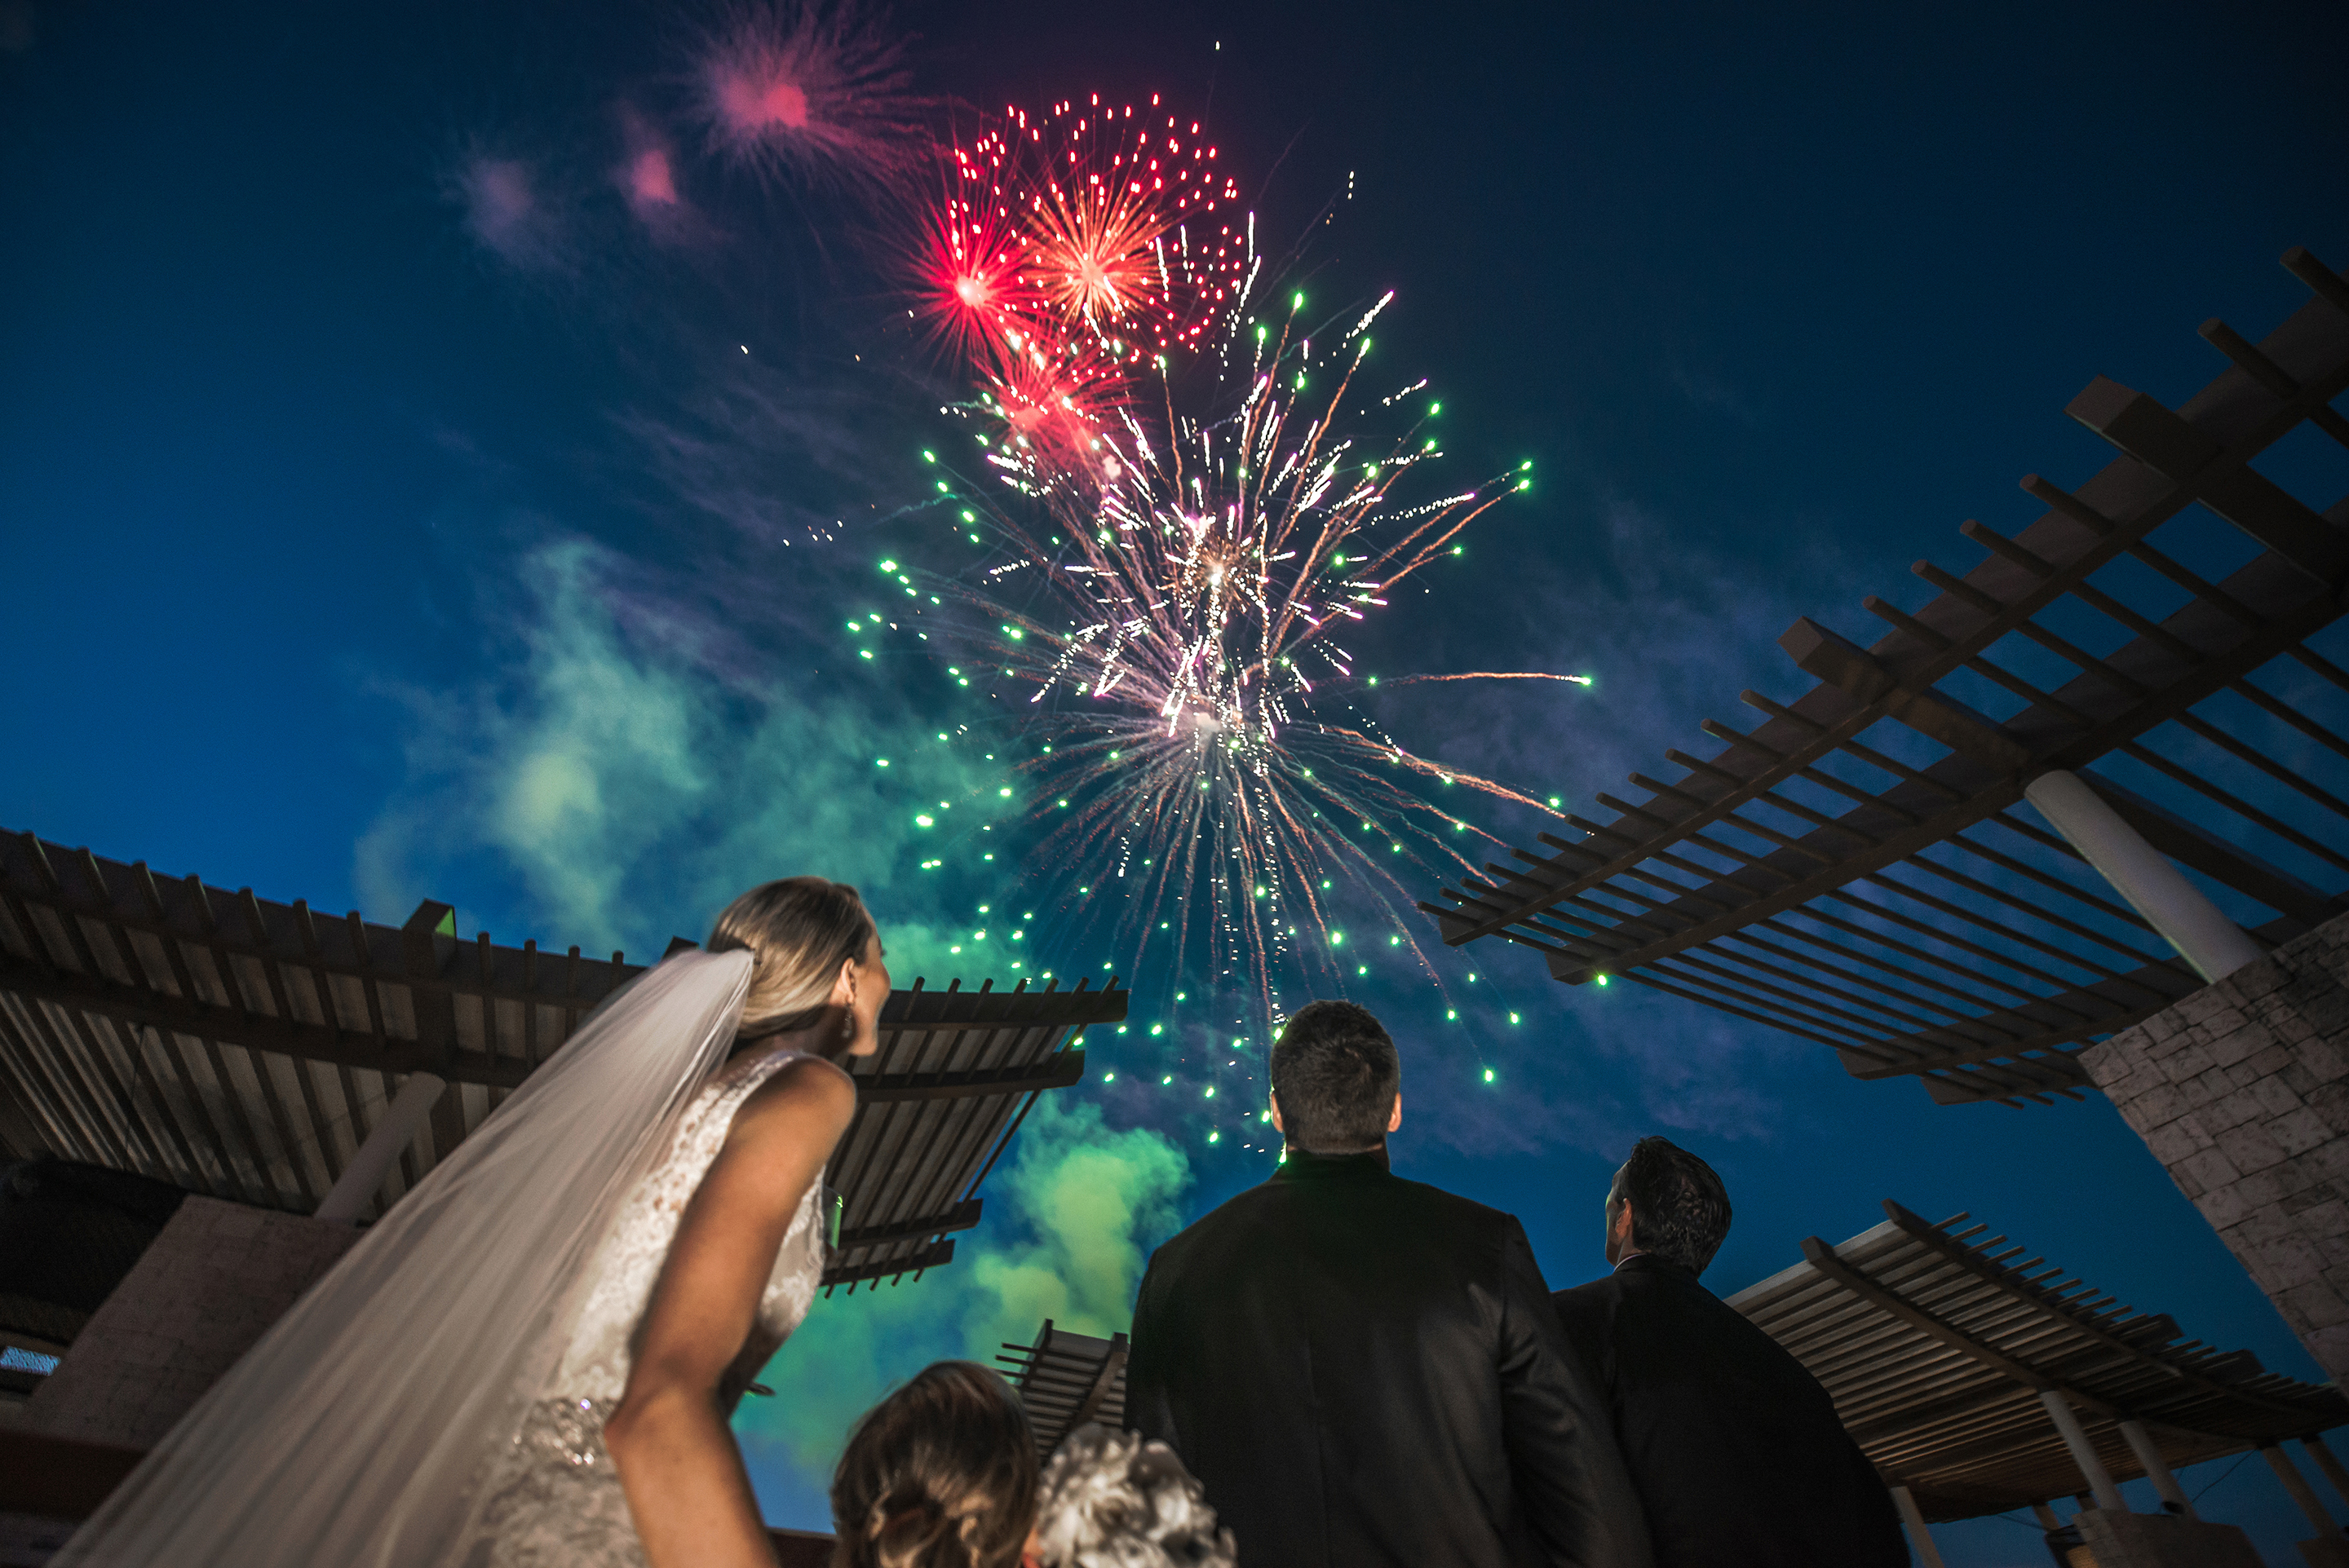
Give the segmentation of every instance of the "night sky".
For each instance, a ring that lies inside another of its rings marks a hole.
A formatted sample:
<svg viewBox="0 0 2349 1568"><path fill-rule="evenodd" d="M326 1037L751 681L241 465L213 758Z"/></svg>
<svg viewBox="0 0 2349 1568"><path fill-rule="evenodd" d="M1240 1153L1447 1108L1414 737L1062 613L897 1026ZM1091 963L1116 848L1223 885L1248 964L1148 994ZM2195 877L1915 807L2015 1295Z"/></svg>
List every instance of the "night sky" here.
<svg viewBox="0 0 2349 1568"><path fill-rule="evenodd" d="M1013 978L1003 922L1019 913L1028 973L1118 975L1136 990L1131 1032L1095 1031L1091 1080L1032 1119L952 1267L914 1284L823 1302L738 1425L773 1521L823 1529L823 1484L846 1420L923 1362L1064 1326L1123 1329L1146 1249L1268 1170L1252 1119L1263 1037L1227 1047L1189 997L1211 977L1127 964L1112 923L1041 857L1024 796L976 831L912 826L922 793L1018 786L1016 714L978 704L903 638L861 661L843 620L885 606L874 564L900 554L946 571L921 453L968 434L937 409L968 392L905 332L902 234L920 177L810 174L728 154L695 114L695 62L752 11L672 5L188 5L0 3L0 661L9 695L0 826L393 923L427 895L456 904L461 932L654 954L754 881L812 871L863 886L905 982ZM943 125L951 108L1150 96L1201 120L1265 235L1304 242L1295 283L1337 313L1392 290L1378 360L1443 399L1449 460L1470 478L1533 460L1537 480L1360 639L1370 668L1588 673L1594 684L1380 697L1376 718L1413 750L1584 805L1758 689L1787 701L1807 687L1775 640L1803 614L1872 642L1867 593L1916 602L1911 560L1971 566L1960 521L2020 527L2026 470L2075 483L2109 456L2061 409L2097 373L2179 403L2221 366L2193 327L2217 315L2256 340L2307 295L2275 263L2290 244L2349 264L2338 5L2138 4L1773 8L908 5L871 22L904 56L903 119ZM1349 991L1385 1016L1406 1057L1397 1169L1518 1213L1553 1286L1596 1275L1607 1174L1638 1135L1664 1131L1722 1171L1738 1219L1706 1282L1724 1295L1876 1222L1886 1197L1937 1219L1964 1210L2190 1334L2304 1378L2318 1374L2260 1294L2106 1103L1937 1109L1913 1082L1857 1083L1819 1047L1651 993L1552 985L1530 954L1434 945L1420 916L1353 903L1339 919L1381 956ZM2257 1460L2184 1475L2277 1562L2305 1526ZM1952 1567L2044 1561L2027 1519L1937 1531ZM624 174L647 146L668 152L678 199L648 222ZM1430 946L1432 976L1384 934ZM914 151L880 129L881 166Z"/></svg>

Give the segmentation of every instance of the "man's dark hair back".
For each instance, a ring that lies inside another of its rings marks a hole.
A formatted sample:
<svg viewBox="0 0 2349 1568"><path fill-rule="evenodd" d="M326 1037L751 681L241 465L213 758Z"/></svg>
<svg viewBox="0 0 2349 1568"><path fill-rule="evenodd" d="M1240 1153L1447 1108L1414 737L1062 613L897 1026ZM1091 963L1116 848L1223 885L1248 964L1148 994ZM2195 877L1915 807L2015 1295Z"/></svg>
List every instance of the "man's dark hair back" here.
<svg viewBox="0 0 2349 1568"><path fill-rule="evenodd" d="M1700 1275L1715 1255L1732 1223L1731 1205L1723 1181L1703 1160L1657 1135L1640 1139L1621 1170L1619 1193L1633 1205L1632 1245L1639 1251L1662 1256Z"/></svg>
<svg viewBox="0 0 2349 1568"><path fill-rule="evenodd" d="M1320 1153L1353 1153L1375 1149L1383 1141L1400 1084L1400 1059L1392 1040L1375 1016L1361 1006L1342 1001L1316 1001L1300 1009L1284 1026L1271 1056L1271 1082L1290 1148Z"/></svg>

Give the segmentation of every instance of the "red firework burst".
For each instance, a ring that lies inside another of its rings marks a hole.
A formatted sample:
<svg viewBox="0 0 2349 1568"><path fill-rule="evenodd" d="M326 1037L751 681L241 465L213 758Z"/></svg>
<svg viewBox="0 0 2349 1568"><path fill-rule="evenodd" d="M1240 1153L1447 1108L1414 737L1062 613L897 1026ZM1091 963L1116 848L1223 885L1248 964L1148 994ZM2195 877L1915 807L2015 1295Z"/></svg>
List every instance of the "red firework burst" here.
<svg viewBox="0 0 2349 1568"><path fill-rule="evenodd" d="M1009 205L1003 172L1007 144L992 131L968 146L951 149L943 193L926 216L914 290L931 333L976 372L988 377L1025 360L1046 326L1044 302L1030 275L1034 242Z"/></svg>
<svg viewBox="0 0 2349 1568"><path fill-rule="evenodd" d="M1233 225L1237 186L1219 171L1216 152L1154 98L1148 108L1102 107L1096 97L1081 106L1066 100L1034 117L1014 107L944 151L942 192L926 215L915 292L930 329L986 387L986 402L1043 469L1081 472L1104 458L1106 424L1131 390L1127 379L1154 356L1195 346L1235 290L1244 236Z"/></svg>
<svg viewBox="0 0 2349 1568"><path fill-rule="evenodd" d="M1110 423L1129 390L1120 366L1083 352L1059 361L1047 358L1040 348L1027 357L1013 356L987 378L987 398L993 413L1002 420L1008 438L1038 474L1099 474L1117 462Z"/></svg>
<svg viewBox="0 0 2349 1568"><path fill-rule="evenodd" d="M1195 139L1200 127L1166 114L1155 97L1147 109L1102 108L1097 95L1082 106L1063 101L1032 121L1011 110L1028 158L1010 171L1025 187L1018 201L1034 245L1031 279L1065 333L1091 335L1115 356L1131 360L1195 342L1233 282L1239 246L1229 220L1237 187L1218 170L1216 149Z"/></svg>

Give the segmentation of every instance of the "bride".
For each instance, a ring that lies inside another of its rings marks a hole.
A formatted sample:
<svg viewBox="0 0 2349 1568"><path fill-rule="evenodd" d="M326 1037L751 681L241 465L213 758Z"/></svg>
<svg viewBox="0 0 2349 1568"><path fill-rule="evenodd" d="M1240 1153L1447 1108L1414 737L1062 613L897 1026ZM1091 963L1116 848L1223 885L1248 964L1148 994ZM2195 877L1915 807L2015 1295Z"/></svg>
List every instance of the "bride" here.
<svg viewBox="0 0 2349 1568"><path fill-rule="evenodd" d="M397 1568L772 1568L769 1542L727 1418L753 1377L807 1313L825 1263L825 1203L820 1175L854 1112L855 1090L839 1060L872 1052L889 979L877 931L853 888L808 876L763 884L719 915L707 949L670 958L606 1001L518 1091L385 1216L180 1423L53 1560L58 1568L161 1564L255 1568L334 1563Z"/></svg>

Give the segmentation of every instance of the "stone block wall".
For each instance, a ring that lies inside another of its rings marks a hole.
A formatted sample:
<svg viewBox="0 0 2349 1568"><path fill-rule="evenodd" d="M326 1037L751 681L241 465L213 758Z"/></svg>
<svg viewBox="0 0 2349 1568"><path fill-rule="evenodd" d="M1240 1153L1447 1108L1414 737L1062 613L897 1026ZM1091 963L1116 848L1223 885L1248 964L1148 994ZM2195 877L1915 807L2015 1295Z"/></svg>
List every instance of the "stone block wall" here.
<svg viewBox="0 0 2349 1568"><path fill-rule="evenodd" d="M2074 1519L2096 1568L2264 1568L2245 1532L2235 1526L2173 1516L2085 1509Z"/></svg>
<svg viewBox="0 0 2349 1568"><path fill-rule="evenodd" d="M26 1406L20 1429L139 1449L150 1448L361 1234L355 1227L191 1195L77 1337L57 1371L46 1379Z"/></svg>
<svg viewBox="0 0 2349 1568"><path fill-rule="evenodd" d="M2081 1052L2083 1065L2263 1290L2326 1373L2349 1388L2349 915L2333 919L2139 1025Z"/></svg>

